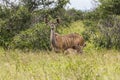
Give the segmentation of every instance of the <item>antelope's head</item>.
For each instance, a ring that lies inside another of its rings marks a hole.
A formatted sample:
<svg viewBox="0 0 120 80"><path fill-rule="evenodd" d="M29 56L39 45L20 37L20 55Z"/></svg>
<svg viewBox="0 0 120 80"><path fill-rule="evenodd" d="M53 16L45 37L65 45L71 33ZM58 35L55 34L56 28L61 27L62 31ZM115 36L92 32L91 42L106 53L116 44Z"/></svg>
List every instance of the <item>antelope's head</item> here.
<svg viewBox="0 0 120 80"><path fill-rule="evenodd" d="M48 26L49 26L51 30L54 30L59 23L60 23L60 19L58 18L54 21L49 21L47 16L46 18L45 16L44 21Z"/></svg>
<svg viewBox="0 0 120 80"><path fill-rule="evenodd" d="M52 22L50 24L49 22L50 29L53 30L56 28L56 24Z"/></svg>

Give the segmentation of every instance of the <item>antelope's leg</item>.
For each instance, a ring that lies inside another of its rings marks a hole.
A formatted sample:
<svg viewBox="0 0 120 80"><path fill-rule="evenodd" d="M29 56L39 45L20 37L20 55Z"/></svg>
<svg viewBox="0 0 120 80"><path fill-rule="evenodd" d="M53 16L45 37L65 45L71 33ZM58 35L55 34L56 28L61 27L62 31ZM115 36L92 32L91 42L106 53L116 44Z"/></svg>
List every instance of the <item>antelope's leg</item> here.
<svg viewBox="0 0 120 80"><path fill-rule="evenodd" d="M51 51L54 52L55 50L53 46L51 45L50 44Z"/></svg>
<svg viewBox="0 0 120 80"><path fill-rule="evenodd" d="M77 51L77 53L83 53L82 48L81 46L75 46L75 48Z"/></svg>

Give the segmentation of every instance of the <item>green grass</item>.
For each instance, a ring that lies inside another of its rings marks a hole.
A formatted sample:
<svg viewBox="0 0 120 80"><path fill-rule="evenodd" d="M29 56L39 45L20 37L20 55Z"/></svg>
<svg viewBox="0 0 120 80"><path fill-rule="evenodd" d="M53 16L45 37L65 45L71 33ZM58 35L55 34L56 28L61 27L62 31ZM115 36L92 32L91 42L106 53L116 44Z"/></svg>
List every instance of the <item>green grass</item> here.
<svg viewBox="0 0 120 80"><path fill-rule="evenodd" d="M70 27L62 27L61 25L61 29L60 27L59 31L62 35L63 34L78 33L81 34L84 30L84 23L83 25L82 21L77 21L72 23L71 23Z"/></svg>
<svg viewBox="0 0 120 80"><path fill-rule="evenodd" d="M41 51L35 52L24 52L16 50L17 51L11 51L13 50L7 51L1 49L0 52L0 80L119 80L120 76L120 52L112 50L99 51L95 51L88 53L88 52L81 55L75 54L71 54L65 55L61 53L62 54L57 54L50 52L44 52L46 51L40 52Z"/></svg>
<svg viewBox="0 0 120 80"><path fill-rule="evenodd" d="M120 52L115 50L96 50L96 49L93 44L86 42L87 46L84 48L84 52L82 55L76 54L70 54L66 55L62 53L57 54L53 52L42 51L38 51L32 52L33 51L28 52L24 52L19 50L9 50L5 51L4 49L0 48L0 80L119 80L120 78ZM77 33L81 34L84 30L84 26L81 21L76 22L72 23L70 28L62 28L60 31L61 34L76 33Z"/></svg>

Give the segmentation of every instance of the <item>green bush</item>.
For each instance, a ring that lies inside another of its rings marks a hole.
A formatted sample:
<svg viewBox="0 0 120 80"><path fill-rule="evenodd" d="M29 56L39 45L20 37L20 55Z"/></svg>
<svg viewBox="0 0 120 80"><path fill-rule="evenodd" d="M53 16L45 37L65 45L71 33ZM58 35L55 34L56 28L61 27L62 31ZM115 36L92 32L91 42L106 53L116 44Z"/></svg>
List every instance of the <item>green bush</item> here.
<svg viewBox="0 0 120 80"><path fill-rule="evenodd" d="M27 49L41 49L39 50L43 49L42 50L50 49L49 44L49 40L50 30L48 26L47 26L43 23L39 24L37 24L33 27L25 31L23 31L19 34L14 37L12 42L11 43L10 47L12 48Z"/></svg>
<svg viewBox="0 0 120 80"><path fill-rule="evenodd" d="M99 37L102 37L102 42L104 42L105 47L108 48L113 48L120 49L120 16L118 16L112 15L114 16L109 16L109 17L103 20L100 20L98 25L100 32L101 36Z"/></svg>
<svg viewBox="0 0 120 80"><path fill-rule="evenodd" d="M112 16L109 16L105 19L101 19L97 22L91 21L84 21L85 27L86 25L85 29L86 29L83 33L84 38L91 43L95 45L95 47L98 47L110 49L111 48L120 49L120 16L110 15Z"/></svg>
<svg viewBox="0 0 120 80"><path fill-rule="evenodd" d="M6 8L1 11L0 12L1 13L0 16L0 46L3 46L1 47L7 48L9 43L11 42L14 36L20 32L25 30L29 28L30 26L31 15L25 7L19 7L15 10L16 9L10 9Z"/></svg>
<svg viewBox="0 0 120 80"><path fill-rule="evenodd" d="M94 38L96 35L97 30L98 32L98 28L96 27L96 23L92 21L88 20L84 20L83 23L85 26L84 27L85 29L83 33L81 34L84 36L85 40L90 41L88 42L92 41L91 38Z"/></svg>

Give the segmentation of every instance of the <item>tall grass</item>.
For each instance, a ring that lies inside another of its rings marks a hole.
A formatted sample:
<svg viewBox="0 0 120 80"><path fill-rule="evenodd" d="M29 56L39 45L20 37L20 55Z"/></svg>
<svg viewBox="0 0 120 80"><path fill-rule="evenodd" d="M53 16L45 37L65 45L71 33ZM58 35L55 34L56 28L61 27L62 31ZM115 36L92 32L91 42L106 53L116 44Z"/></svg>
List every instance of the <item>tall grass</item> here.
<svg viewBox="0 0 120 80"><path fill-rule="evenodd" d="M96 50L96 49L93 44L87 42L86 41L87 45L84 49L84 53L82 55L78 54L68 54L66 55L62 53L57 54L53 52L45 51L37 51L31 52L33 51L25 52L18 50L7 50L7 51L2 48L0 48L0 80L119 80L120 76L120 52L115 50ZM72 32L73 33L75 32L81 34L84 30L84 26L80 21L73 23L70 28L65 28L61 30L60 31L61 34L67 34Z"/></svg>
<svg viewBox="0 0 120 80"><path fill-rule="evenodd" d="M50 52L44 52L46 51L40 52L41 51L35 52L24 52L16 50L14 51L6 51L2 49L0 51L0 80L119 80L120 76L120 52L112 50L107 51L100 51L102 52L95 51L91 53L88 53L88 52L81 55L77 54L71 54L65 55L61 53L62 54L57 54Z"/></svg>

